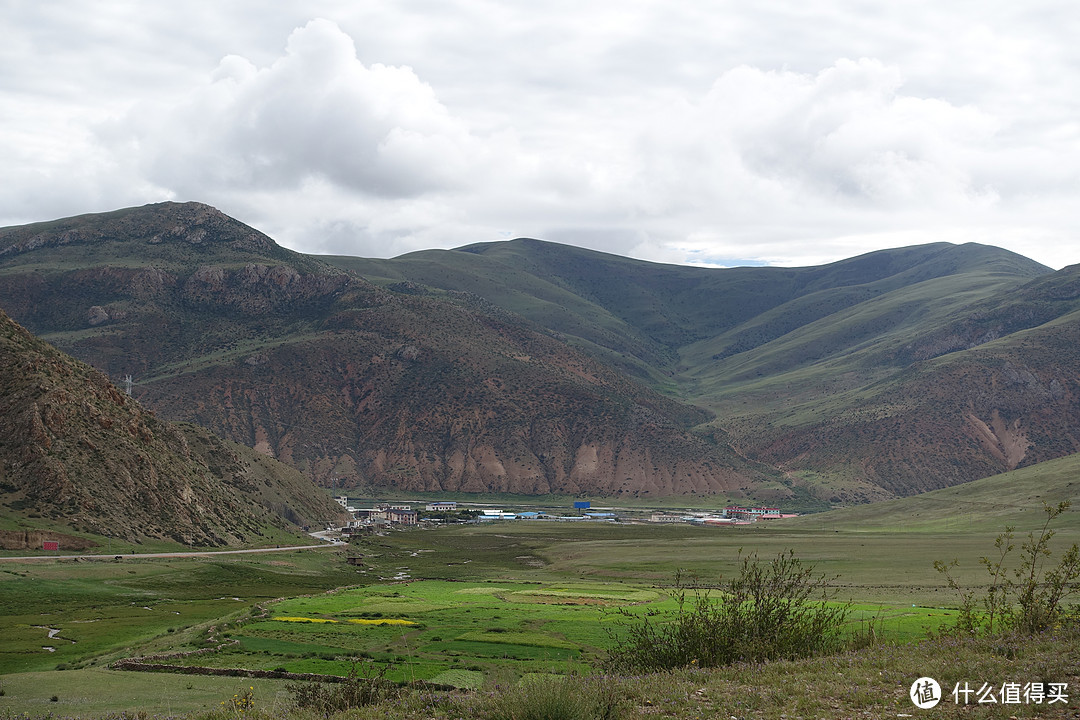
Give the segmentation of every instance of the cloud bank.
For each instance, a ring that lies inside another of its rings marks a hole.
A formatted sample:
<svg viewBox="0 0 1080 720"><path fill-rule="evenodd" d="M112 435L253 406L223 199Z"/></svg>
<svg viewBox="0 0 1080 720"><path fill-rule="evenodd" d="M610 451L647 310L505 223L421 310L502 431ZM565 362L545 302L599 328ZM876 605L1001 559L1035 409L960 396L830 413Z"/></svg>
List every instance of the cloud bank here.
<svg viewBox="0 0 1080 720"><path fill-rule="evenodd" d="M704 11L687 6L634 3L620 11L602 2L585 10L553 3L523 11L475 3L407 4L382 16L342 3L322 2L315 18L293 2L248 26L261 8L240 3L228 13L211 4L193 4L213 32L182 31L167 52L151 52L172 15L157 9L133 32L90 25L82 45L40 66L28 67L50 33L71 32L75 20L37 10L15 20L25 31L0 56L9 73L0 90L13 112L0 121L5 140L0 155L12 180L0 193L0 222L21 222L166 199L208 201L299 250L377 256L519 236L541 237L659 261L707 264L746 262L817 264L884 247L942 240L999 244L1055 266L1080 261L1071 201L1080 187L1080 132L1074 100L1061 96L1061 73L1078 67L1060 28L996 8L953 34L933 23L973 19L928 7L908 19L853 14L799 19L797 7ZM76 64L74 54L94 58L103 76ZM146 70L119 61L145 60ZM828 30L811 36L804 25Z"/></svg>

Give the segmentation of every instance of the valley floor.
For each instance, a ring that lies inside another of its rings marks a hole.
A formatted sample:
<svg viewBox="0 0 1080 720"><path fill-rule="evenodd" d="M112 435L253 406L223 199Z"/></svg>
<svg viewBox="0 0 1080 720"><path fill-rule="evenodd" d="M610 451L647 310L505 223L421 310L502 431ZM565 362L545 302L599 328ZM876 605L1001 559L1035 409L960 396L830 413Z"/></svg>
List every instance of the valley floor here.
<svg viewBox="0 0 1080 720"><path fill-rule="evenodd" d="M129 717L142 711L147 717L304 719L287 681L111 670L109 664L125 657L189 651L230 642L226 649L191 660L191 664L347 674L351 656L394 665L395 681L434 679L463 688L452 692L414 686L398 699L348 714L348 718L479 720L529 717L506 709L508 700L551 682L614 698L626 717L810 719L896 717L1080 717L1080 635L1073 631L1031 638L927 639L927 629L949 623L957 600L932 567L933 560L959 558L958 577L965 588L985 583L978 557L992 549L995 532L945 533L920 529L868 532L846 527L772 526L745 532L683 526L597 526L520 523L391 533L320 553L280 550L276 553L109 562L5 563L0 570L0 718ZM874 646L816 659L588 680L557 677L594 668L611 638L603 630L605 607L663 608L672 575L678 567L712 579L731 574L742 551L768 558L789 548L837 580L841 600L852 599L860 615L878 618L881 635ZM907 695L913 683L926 676L941 683L941 703L931 711L918 710ZM252 704L239 708L232 699L250 692Z"/></svg>

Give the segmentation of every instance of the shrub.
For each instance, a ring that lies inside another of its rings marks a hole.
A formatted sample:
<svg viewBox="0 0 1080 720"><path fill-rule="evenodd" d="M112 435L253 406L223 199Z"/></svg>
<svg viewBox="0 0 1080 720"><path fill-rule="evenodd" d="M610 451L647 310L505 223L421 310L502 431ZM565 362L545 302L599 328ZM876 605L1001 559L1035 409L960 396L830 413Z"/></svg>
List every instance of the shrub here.
<svg viewBox="0 0 1080 720"><path fill-rule="evenodd" d="M830 601L835 594L825 576L815 574L813 566L805 565L789 551L764 564L754 555L743 556L739 575L713 595L710 589L686 583L681 573L677 573L673 596L678 603L674 613L654 611L638 616L625 609L616 611L626 619L613 634L613 649L609 652L608 665L616 671L656 671L688 666L715 667L737 662L806 657L834 650L842 644L841 630L850 609L850 603L836 605Z"/></svg>
<svg viewBox="0 0 1080 720"><path fill-rule="evenodd" d="M950 572L959 564L955 559L947 564L940 560L934 562L935 569L944 575L949 586L960 594L959 614L953 631L960 634L994 633L1012 631L1031 634L1052 628L1065 619L1064 601L1078 590L1077 581L1080 577L1080 547L1075 543L1064 553L1056 566L1048 569L1046 564L1051 555L1050 542L1056 532L1049 527L1051 522L1072 506L1066 499L1054 507L1044 503L1045 520L1037 535L1032 531L1021 545L1020 565L1009 574L1006 564L1015 547L1013 526L1008 526L995 540L996 558L981 557L980 562L991 577L985 595L979 602L975 590L962 588Z"/></svg>

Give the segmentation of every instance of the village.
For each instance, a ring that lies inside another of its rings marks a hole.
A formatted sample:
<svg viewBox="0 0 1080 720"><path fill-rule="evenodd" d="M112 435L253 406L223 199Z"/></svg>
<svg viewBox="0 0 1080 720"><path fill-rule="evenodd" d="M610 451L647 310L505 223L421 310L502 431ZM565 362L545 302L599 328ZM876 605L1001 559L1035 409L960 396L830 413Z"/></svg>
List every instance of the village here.
<svg viewBox="0 0 1080 720"><path fill-rule="evenodd" d="M742 526L768 521L797 517L797 513L785 513L775 507L746 507L731 505L724 508L721 512L689 510L681 511L647 511L612 508L592 508L590 501L574 501L571 515L556 509L526 510L509 510L476 503L460 503L456 501L412 502L377 502L366 508L354 507L347 496L338 496L334 498L353 518L341 530L348 533L355 530L388 527L431 526L454 523L482 523L516 521L559 522L611 522L672 524L679 523L708 526ZM414 504L424 508L413 508Z"/></svg>

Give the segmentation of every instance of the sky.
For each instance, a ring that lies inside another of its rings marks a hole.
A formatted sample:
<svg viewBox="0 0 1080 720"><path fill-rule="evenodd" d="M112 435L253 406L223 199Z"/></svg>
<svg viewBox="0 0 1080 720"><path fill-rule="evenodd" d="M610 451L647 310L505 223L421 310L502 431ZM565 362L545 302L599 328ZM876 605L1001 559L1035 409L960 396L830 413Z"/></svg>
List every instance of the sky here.
<svg viewBox="0 0 1080 720"><path fill-rule="evenodd" d="M266 0L0 0L0 227L169 200L205 202L302 252L388 257L425 249L530 236L658 262L704 265L816 265L886 248L941 241L996 244L1058 269L1080 261L1080 11L1068 0L891 2L860 0L685 1Z"/></svg>

